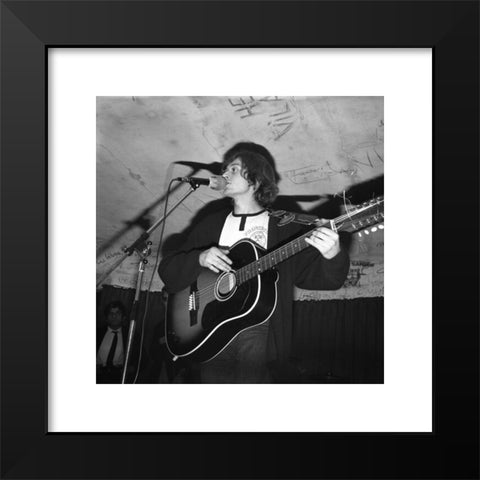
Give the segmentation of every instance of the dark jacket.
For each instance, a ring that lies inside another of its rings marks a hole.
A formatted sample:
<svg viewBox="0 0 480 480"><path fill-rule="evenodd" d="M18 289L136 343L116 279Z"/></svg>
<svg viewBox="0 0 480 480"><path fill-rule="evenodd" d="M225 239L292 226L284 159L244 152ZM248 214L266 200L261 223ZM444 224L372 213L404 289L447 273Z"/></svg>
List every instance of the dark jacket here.
<svg viewBox="0 0 480 480"><path fill-rule="evenodd" d="M105 323L99 328L97 328L96 344L97 352L98 354L98 351L108 328L107 324ZM126 348L126 343L128 336L128 327L124 325L121 327L123 344L124 352Z"/></svg>
<svg viewBox="0 0 480 480"><path fill-rule="evenodd" d="M126 378L126 383L131 383L135 375L135 372L137 368L140 351L140 337L138 325L137 326L137 332L134 336L130 353L129 366ZM144 348L142 348L142 353L139 374L136 380L137 383L144 383L145 370L148 363L148 357ZM96 346L97 354L108 328L106 322L104 325L97 329ZM126 355L127 344L128 340L128 334L129 330L128 325L124 325L121 327L122 335L122 339L124 355Z"/></svg>
<svg viewBox="0 0 480 480"><path fill-rule="evenodd" d="M302 289L319 290L335 290L342 286L347 276L349 268L349 258L347 252L342 249L340 253L332 259L327 260L314 248L308 248L276 266L279 273L277 306L270 320L268 355L270 361L283 364L289 360L292 343L293 317L293 284ZM225 210L206 217L200 224L194 225L187 240L179 250L167 254L160 263L158 271L168 293L174 293L185 289L198 277L202 268L199 263L199 256L201 252L213 246L217 246L225 220L231 210ZM299 224L291 223L284 226L278 226L276 218L270 217L268 231L268 250L276 248L282 244L299 236L307 229Z"/></svg>

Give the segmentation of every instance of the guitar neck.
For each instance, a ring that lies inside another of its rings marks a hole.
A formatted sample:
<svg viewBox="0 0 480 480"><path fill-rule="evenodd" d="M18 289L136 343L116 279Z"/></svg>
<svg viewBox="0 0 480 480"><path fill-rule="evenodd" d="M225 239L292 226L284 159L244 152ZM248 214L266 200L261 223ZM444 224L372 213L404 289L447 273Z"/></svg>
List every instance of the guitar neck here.
<svg viewBox="0 0 480 480"><path fill-rule="evenodd" d="M329 228L335 231L342 231L353 232L367 227L383 221L383 197L380 197L375 200L368 202L353 210L334 219L317 224L311 229L297 238L266 254L255 261L237 270L235 274L238 285L253 278L257 275L274 267L278 264L286 260L299 253L310 246L305 240L316 227L323 226Z"/></svg>
<svg viewBox="0 0 480 480"><path fill-rule="evenodd" d="M304 240L310 236L312 229L297 238L278 248L268 253L261 257L256 261L250 263L236 271L237 283L242 283L251 279L257 275L274 267L278 264L301 252L309 246L311 246Z"/></svg>

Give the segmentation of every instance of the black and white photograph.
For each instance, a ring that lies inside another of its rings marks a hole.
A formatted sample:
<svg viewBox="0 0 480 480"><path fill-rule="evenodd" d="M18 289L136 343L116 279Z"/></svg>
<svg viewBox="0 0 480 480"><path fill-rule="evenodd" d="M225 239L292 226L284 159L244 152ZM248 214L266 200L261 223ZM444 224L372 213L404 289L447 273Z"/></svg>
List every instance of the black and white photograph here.
<svg viewBox="0 0 480 480"><path fill-rule="evenodd" d="M97 383L383 383L383 361L384 97L305 97L299 96L163 97L96 97L97 190Z"/></svg>
<svg viewBox="0 0 480 480"><path fill-rule="evenodd" d="M43 1L1 0L2 45L0 60L2 255L1 341L1 478L186 478L426 478L478 478L478 315L479 1L260 1Z"/></svg>

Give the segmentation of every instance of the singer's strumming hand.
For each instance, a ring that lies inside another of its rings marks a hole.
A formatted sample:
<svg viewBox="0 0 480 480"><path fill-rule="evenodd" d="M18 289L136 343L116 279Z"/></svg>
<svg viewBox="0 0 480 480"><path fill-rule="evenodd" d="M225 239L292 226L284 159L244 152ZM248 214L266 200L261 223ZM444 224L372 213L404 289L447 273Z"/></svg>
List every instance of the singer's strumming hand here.
<svg viewBox="0 0 480 480"><path fill-rule="evenodd" d="M221 271L229 272L232 271L230 266L232 262L227 255L230 251L227 249L223 249L215 247L211 247L200 254L199 258L199 262L202 267L208 268L217 274Z"/></svg>

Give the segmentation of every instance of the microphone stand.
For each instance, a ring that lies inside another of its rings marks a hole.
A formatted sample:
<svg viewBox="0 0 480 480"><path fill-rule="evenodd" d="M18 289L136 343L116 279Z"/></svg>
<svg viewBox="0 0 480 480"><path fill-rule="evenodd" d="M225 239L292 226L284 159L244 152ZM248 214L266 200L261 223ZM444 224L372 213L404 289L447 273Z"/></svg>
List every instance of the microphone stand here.
<svg viewBox="0 0 480 480"><path fill-rule="evenodd" d="M148 221L147 216L155 207L163 202L167 194L164 194L138 214L133 220L125 221L125 226L104 243L100 246L96 253L97 258L104 252L120 238L132 228L132 226L137 225L145 230L147 230ZM196 168L188 175L190 176L194 174L200 170ZM169 193L172 193L181 186L179 184Z"/></svg>
<svg viewBox="0 0 480 480"><path fill-rule="evenodd" d="M192 180L189 182L190 188L178 202L166 212L166 214L155 222L150 228L139 236L130 246L123 249L124 253L120 259L101 277L97 283L97 287L102 284L105 279L129 256L135 251L141 256L139 263L135 295L134 302L131 309L129 328L127 346L122 374L122 379L121 384L125 383L132 344L136 326L136 318L138 309L141 287L145 266L148 262L146 258L151 252L150 246L151 242L147 240L152 232L161 225L172 212L190 195L199 187L199 184Z"/></svg>
<svg viewBox="0 0 480 480"><path fill-rule="evenodd" d="M131 348L133 343L133 339L136 326L136 318L138 310L139 301L142 281L145 269L145 266L148 262L146 257L150 255L151 251L150 247L151 243L150 241L143 245L143 248L141 254L139 249L136 250L141 256L139 263L135 296L130 315L130 321L129 326L127 346L124 361L121 384L125 384L127 372L130 356Z"/></svg>
<svg viewBox="0 0 480 480"><path fill-rule="evenodd" d="M195 181L189 181L190 189L177 203L166 212L166 214L156 221L149 229L144 232L128 247L123 248L124 253L100 278L96 283L97 289L109 275L129 256L140 246L142 246L148 239L153 231L160 226L173 211L192 193L200 186Z"/></svg>

